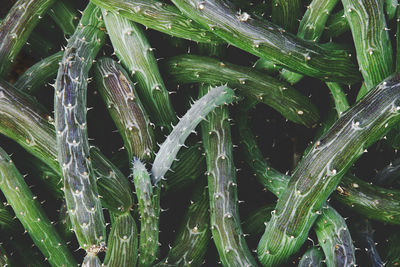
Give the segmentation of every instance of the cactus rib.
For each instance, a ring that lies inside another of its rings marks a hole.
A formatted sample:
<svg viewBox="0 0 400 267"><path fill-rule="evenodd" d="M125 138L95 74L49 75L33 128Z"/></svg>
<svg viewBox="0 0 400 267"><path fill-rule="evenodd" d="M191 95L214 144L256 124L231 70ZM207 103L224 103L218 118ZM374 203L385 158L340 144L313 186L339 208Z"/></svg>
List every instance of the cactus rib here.
<svg viewBox="0 0 400 267"><path fill-rule="evenodd" d="M298 267L323 267L323 255L320 249L316 247L311 247L305 252L300 261L298 265Z"/></svg>
<svg viewBox="0 0 400 267"><path fill-rule="evenodd" d="M327 206L321 209L322 214L315 223L315 231L318 237L319 243L323 250L326 258L326 264L328 267L343 266L354 267L356 266L355 259L355 250L350 233L345 221L336 210Z"/></svg>
<svg viewBox="0 0 400 267"><path fill-rule="evenodd" d="M272 12L271 16L272 18L272 22L288 31L289 32L293 33L297 30L298 22L300 18L302 9L302 5L300 0L272 0Z"/></svg>
<svg viewBox="0 0 400 267"><path fill-rule="evenodd" d="M104 265L109 267L130 266L136 266L137 256L137 248L138 244L137 231L137 227L135 221L129 213L118 216L116 220L113 224L108 239L106 256L104 261Z"/></svg>
<svg viewBox="0 0 400 267"><path fill-rule="evenodd" d="M377 0L364 0L360 1L348 0L342 0L345 16L349 24L352 33L358 61L361 73L364 79L365 84L368 91L375 87L380 82L394 71L393 66L392 48L387 29L386 21L383 10L383 1Z"/></svg>
<svg viewBox="0 0 400 267"><path fill-rule="evenodd" d="M325 253L332 256L327 261L328 266L334 266L332 262L354 262L354 249L349 231L344 220L332 207L326 206L322 211L321 215L317 219L315 223L317 227L315 229L320 243L326 244L322 246ZM249 101L243 105L237 120L240 135L245 148L244 152L246 162L255 170L258 181L262 184L278 197L286 190L290 177L280 173L268 165L263 158L260 150L257 146L254 136L248 126L247 120L249 108L253 106L254 102ZM328 244L342 244L340 253L334 254L331 253L331 248ZM264 222L270 219L271 215L276 213L276 209L268 214L264 213ZM252 223L254 224L253 229L256 225L263 226L260 222L254 220ZM253 218L263 217L260 215L254 214ZM339 236L336 230L342 230Z"/></svg>
<svg viewBox="0 0 400 267"><path fill-rule="evenodd" d="M18 79L13 85L13 86L22 91L32 94L36 92L43 84L51 78L56 75L59 65L63 57L63 51L61 51L43 59L35 64L27 70Z"/></svg>
<svg viewBox="0 0 400 267"><path fill-rule="evenodd" d="M56 23L61 29L65 35L70 36L74 33L76 27L78 22L78 17L76 12L72 6L67 2L63 0L59 0L55 2L55 3L49 11L48 13L50 16Z"/></svg>
<svg viewBox="0 0 400 267"><path fill-rule="evenodd" d="M208 191L199 187L195 187L197 188L193 194L190 205L183 221L182 225L179 229L171 249L168 253L167 258L159 265L163 266L163 264L173 266L200 266L204 259L205 254L208 248L208 244L211 237L211 233L209 225L209 212L208 210L209 206Z"/></svg>

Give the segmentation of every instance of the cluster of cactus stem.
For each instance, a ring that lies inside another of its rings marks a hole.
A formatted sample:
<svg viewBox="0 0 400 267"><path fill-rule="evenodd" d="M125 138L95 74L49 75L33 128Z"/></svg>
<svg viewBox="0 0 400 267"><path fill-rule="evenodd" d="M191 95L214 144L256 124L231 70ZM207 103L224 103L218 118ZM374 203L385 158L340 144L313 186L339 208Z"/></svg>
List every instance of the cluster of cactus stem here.
<svg viewBox="0 0 400 267"><path fill-rule="evenodd" d="M400 160L397 151L400 146L400 10L396 0L310 0L245 1L241 0L94 0L80 2L63 0L9 0L0 10L0 265L5 266L214 266L218 264L225 266L400 266ZM364 163L366 156L379 158L381 154L391 162L378 161L376 168ZM277 159L280 153L287 155L285 160ZM379 169L370 177L372 169Z"/></svg>

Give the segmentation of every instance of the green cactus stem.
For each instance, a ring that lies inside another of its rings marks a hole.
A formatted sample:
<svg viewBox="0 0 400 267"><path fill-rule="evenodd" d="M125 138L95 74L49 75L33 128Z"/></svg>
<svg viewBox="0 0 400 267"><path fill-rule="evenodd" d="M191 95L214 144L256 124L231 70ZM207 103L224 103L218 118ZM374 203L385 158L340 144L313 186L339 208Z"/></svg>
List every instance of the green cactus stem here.
<svg viewBox="0 0 400 267"><path fill-rule="evenodd" d="M110 12L103 9L103 16L107 30L114 48L115 52L118 57L137 83L137 90L144 106L148 110L151 120L157 125L169 129L171 128L171 123L176 123L176 116L169 98L169 93L166 88L159 72L156 59L144 33L140 26L129 20L113 12Z"/></svg>
<svg viewBox="0 0 400 267"><path fill-rule="evenodd" d="M72 255L68 250L65 244L62 240L40 206L39 202L29 189L23 178L6 152L0 147L0 188L13 209L17 217L31 237L35 244L41 251L47 260L54 266L76 266L77 264Z"/></svg>
<svg viewBox="0 0 400 267"><path fill-rule="evenodd" d="M7 73L12 63L24 44L26 43L30 34L39 21L55 1L56 0L18 0L14 5L0 25L0 77L4 77Z"/></svg>
<svg viewBox="0 0 400 267"><path fill-rule="evenodd" d="M191 107L176 125L160 147L152 166L153 184L157 184L164 176L170 168L172 163L176 158L177 153L182 146L189 135L193 132L196 127L205 117L211 111L218 106L231 103L234 99L234 91L225 86L218 86L220 87L215 87L197 101L193 103Z"/></svg>
<svg viewBox="0 0 400 267"><path fill-rule="evenodd" d="M330 129L322 138L315 143L314 147L303 159L295 171L285 191L278 201L276 212L272 217L266 228L265 232L259 243L258 250L259 259L265 265L272 265L285 262L289 256L296 252L304 242L312 225L317 217L323 203L335 189L345 173L360 155L375 141L383 136L400 117L398 113L399 109L399 75L394 75L385 80L373 90L357 104L346 112ZM296 213L290 212L296 209ZM291 203L291 205L284 204Z"/></svg>
<svg viewBox="0 0 400 267"><path fill-rule="evenodd" d="M137 157L147 162L151 161L154 151L154 134L148 117L135 90L134 86L125 70L118 64L110 58L103 58L98 60L95 66L95 78L98 89L124 141L124 146L128 152L129 158Z"/></svg>
<svg viewBox="0 0 400 267"><path fill-rule="evenodd" d="M164 64L173 80L179 83L187 83L200 82L215 84L226 84L233 88L237 88L240 94L257 100L270 106L279 112L286 118L294 122L302 124L310 127L315 124L319 119L319 115L316 108L309 99L298 92L286 82L282 82L252 68L234 65L224 61L220 61L212 58L202 56L190 55L183 55L168 59Z"/></svg>
<svg viewBox="0 0 400 267"><path fill-rule="evenodd" d="M83 13L79 26L69 40L58 71L54 98L55 122L57 141L58 161L63 172L64 182L64 193L71 221L80 246L88 252L88 262L92 262L91 257L104 249L105 235L105 223L89 152L86 117L86 94L88 73L93 61L105 38L105 34L100 28L104 27L101 15L101 10L93 4L89 4Z"/></svg>
<svg viewBox="0 0 400 267"><path fill-rule="evenodd" d="M295 72L329 81L338 81L346 83L352 83L360 80L358 71L347 51L337 49L333 49L307 41L289 34L283 29L265 20L262 20L256 17L251 17L247 12L239 13L227 2L220 0L173 0L173 2L184 14L196 21L229 43L245 51L267 60L269 60L283 67Z"/></svg>
<svg viewBox="0 0 400 267"><path fill-rule="evenodd" d="M205 29L200 25L182 14L176 7L157 0L110 0L92 0L90 1L107 10L112 11L128 19L143 25L148 28L152 29L174 36L198 42L213 43L221 43L223 41L212 33Z"/></svg>
<svg viewBox="0 0 400 267"><path fill-rule="evenodd" d="M241 226L238 210L238 205L236 175L235 167L233 161L232 143L231 139L230 126L227 107L219 107L209 114L201 125L204 147L206 155L209 194L210 204L210 221L213 240L217 248L220 259L224 266L258 266L250 251L246 243ZM213 89L207 93L207 89L203 87L199 94L208 96Z"/></svg>

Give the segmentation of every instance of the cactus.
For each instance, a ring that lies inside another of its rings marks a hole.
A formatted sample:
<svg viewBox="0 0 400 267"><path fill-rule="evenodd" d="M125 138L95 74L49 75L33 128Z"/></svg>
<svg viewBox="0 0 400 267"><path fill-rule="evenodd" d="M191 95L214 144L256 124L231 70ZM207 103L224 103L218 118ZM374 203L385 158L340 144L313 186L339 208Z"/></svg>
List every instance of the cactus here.
<svg viewBox="0 0 400 267"><path fill-rule="evenodd" d="M113 45L116 54L126 68L138 83L138 91L144 105L149 112L151 118L154 123L159 126L170 128L172 123L176 123L176 116L170 101L168 92L165 86L158 69L157 63L151 48L141 28L131 21L112 12L109 12L103 9L103 15L107 30Z"/></svg>
<svg viewBox="0 0 400 267"><path fill-rule="evenodd" d="M4 77L18 53L27 40L33 29L42 17L55 1L56 0L20 0L15 3L5 19L1 22L0 29L0 77Z"/></svg>
<svg viewBox="0 0 400 267"><path fill-rule="evenodd" d="M171 168L172 172L166 172L166 183L162 183L163 189L162 193L166 195L170 195L177 192L188 185L194 183L194 181L203 175L206 168L205 165L205 160L203 154L202 145L201 143L197 143L193 145L189 145L189 148L180 150L177 155L177 161L173 162Z"/></svg>
<svg viewBox="0 0 400 267"><path fill-rule="evenodd" d="M193 195L189 207L182 224L178 231L174 242L165 260L159 265L161 266L165 265L176 266L200 266L204 259L208 246L211 235L209 224L209 210L208 212L209 205L208 192L200 186L197 186Z"/></svg>
<svg viewBox="0 0 400 267"><path fill-rule="evenodd" d="M398 8L396 14L396 35L395 33L396 39L396 46L395 52L396 50L395 63L395 70L398 71L400 70L400 52L399 54L400 48L400 8Z"/></svg>
<svg viewBox="0 0 400 267"><path fill-rule="evenodd" d="M104 249L105 233L105 226L102 208L92 167L87 136L86 113L86 92L88 72L94 58L103 42L105 35L100 28L104 26L101 16L101 11L93 4L89 4L83 14L79 26L70 39L64 53L57 75L55 93L55 126L57 134L57 142L58 160L63 172L65 198L74 230L81 247L93 256ZM91 264L91 255L87 255L87 262Z"/></svg>
<svg viewBox="0 0 400 267"><path fill-rule="evenodd" d="M286 83L277 80L251 68L234 65L229 63L206 57L190 55L184 55L171 58L166 62L166 67L174 80L180 83L191 83L195 82L216 83L226 83L233 88L237 88L242 95L247 96L267 104L279 112L285 117L294 122L306 125L310 127L318 121L319 117L318 111L308 98L299 93Z"/></svg>
<svg viewBox="0 0 400 267"><path fill-rule="evenodd" d="M314 0L307 6L307 10L300 22L300 25L297 34L297 36L306 40L310 40L316 42L318 42L320 38L325 27L325 24L330 13L336 5L339 0L328 0L330 1L322 0ZM288 71L283 69L281 73L281 77L290 83L293 84L297 83L303 76L300 74Z"/></svg>
<svg viewBox="0 0 400 267"><path fill-rule="evenodd" d="M341 0L344 7L344 13L350 26L356 50L357 58L360 68L361 73L364 79L365 84L368 91L375 87L380 82L394 71L393 67L392 48L388 33L385 17L383 11L383 1L373 0L364 0L360 1L346 0Z"/></svg>
<svg viewBox="0 0 400 267"><path fill-rule="evenodd" d="M165 173L170 169L172 163L175 159L179 149L183 146L185 141L189 134L193 132L195 128L205 117L209 113L217 106L231 103L234 98L234 94L232 90L224 86L220 86L214 88L193 104L191 108L187 112L174 127L172 131L160 147L152 166L152 181L155 186L162 178L164 178Z"/></svg>
<svg viewBox="0 0 400 267"><path fill-rule="evenodd" d="M332 49L309 42L286 33L284 29L278 27L273 24L255 17L251 17L248 13L244 12L238 15L235 9L226 2L219 0L209 0L205 1L199 0L173 0L173 2L183 13L192 18L217 35L229 43L245 51L267 60L271 61L290 70L328 81L339 81L349 83L359 81L359 73L355 71L354 65L347 51L343 50ZM230 29L235 29L234 34Z"/></svg>
<svg viewBox="0 0 400 267"><path fill-rule="evenodd" d="M157 0L108 0L104 1L96 0L90 0L95 4L107 10L115 12L128 19L141 24L149 28L178 37L198 42L215 43L220 43L222 40L202 27L197 23L181 14L181 12L173 6Z"/></svg>
<svg viewBox="0 0 400 267"><path fill-rule="evenodd" d="M82 267L101 267L102 265L98 257L97 256L90 253L86 255L82 264Z"/></svg>
<svg viewBox="0 0 400 267"><path fill-rule="evenodd" d="M346 94L344 92L341 86L337 83L333 83L327 82L326 84L330 90L331 93L335 104L336 111L339 117L346 111L348 110L350 106L347 100Z"/></svg>
<svg viewBox="0 0 400 267"><path fill-rule="evenodd" d="M0 148L0 188L3 193L12 207L17 217L43 254L50 263L56 266L72 266L77 265L73 257L66 247L66 246L57 233L41 208L37 200L28 187L23 178L16 168L11 159L5 151Z"/></svg>
<svg viewBox="0 0 400 267"><path fill-rule="evenodd" d="M287 189L278 201L276 213L272 217L258 245L258 253L260 261L265 265L271 265L283 262L291 255L298 250L305 240L309 230L316 218L323 203L334 190L345 173L360 155L375 141L384 135L399 118L398 113L399 90L398 75L394 75L385 80L373 90L357 104L346 112L315 145L313 149L306 155L292 176ZM285 203L292 203L288 207ZM296 214L291 212L296 209ZM331 145L334 141L335 146Z"/></svg>
<svg viewBox="0 0 400 267"><path fill-rule="evenodd" d="M10 266L10 262L9 257L6 252L0 244L0 265L3 266Z"/></svg>
<svg viewBox="0 0 400 267"><path fill-rule="evenodd" d="M129 213L127 213L117 217L116 221L113 224L108 239L108 247L104 261L104 265L109 267L130 266L136 266L137 256L137 248L138 244L137 235L137 229L135 221Z"/></svg>
<svg viewBox="0 0 400 267"><path fill-rule="evenodd" d="M325 30L322 37L323 40L329 40L329 39L337 37L350 30L350 27L348 22L344 14L344 10L342 10L332 15L327 19Z"/></svg>
<svg viewBox="0 0 400 267"><path fill-rule="evenodd" d="M377 173L373 180L377 185L391 185L394 181L398 181L398 179L400 176L400 158L397 158L392 162Z"/></svg>
<svg viewBox="0 0 400 267"><path fill-rule="evenodd" d="M138 159L134 159L133 162L132 173L135 185L137 198L139 203L140 220L141 224L140 232L139 251L139 259L138 266L150 266L157 259L158 249L158 228L160 208L159 192L159 188L156 186L153 188L149 174L144 164Z"/></svg>
<svg viewBox="0 0 400 267"><path fill-rule="evenodd" d="M256 263L246 243L241 227L238 211L237 188L235 173L235 167L233 162L232 145L229 122L228 111L226 107L220 107L207 116L207 121L201 124L204 147L206 155L209 194L210 202L210 208L211 228L213 239L218 251L222 264L226 266L256 266ZM206 96L210 94L215 88L207 92L203 86L201 94Z"/></svg>
<svg viewBox="0 0 400 267"><path fill-rule="evenodd" d="M31 67L21 75L18 79L13 85L16 88L27 93L33 94L47 81L51 78L56 75L59 64L63 57L63 51L61 51L43 59Z"/></svg>
<svg viewBox="0 0 400 267"><path fill-rule="evenodd" d="M300 0L272 0L272 22L288 31L289 32L293 33L297 30L298 22L300 18L302 9L301 8L302 4Z"/></svg>
<svg viewBox="0 0 400 267"><path fill-rule="evenodd" d="M102 58L96 63L95 70L95 77L99 91L116 125L123 138L125 148L127 149L129 158L137 157L149 162L153 156L154 146L154 135L153 130L150 125L150 122L131 81L125 70L119 65L111 59L107 58Z"/></svg>
<svg viewBox="0 0 400 267"><path fill-rule="evenodd" d="M318 237L319 243L323 250L326 258L326 264L328 267L343 266L355 267L355 251L351 237L345 221L333 208L323 207L321 210L322 214L315 224L315 231Z"/></svg>
<svg viewBox="0 0 400 267"><path fill-rule="evenodd" d="M347 174L345 175L351 179L343 179L339 186L337 188L337 194L335 195L335 199L349 207L350 207L367 218L373 219L392 224L400 224L400 191L382 188L374 185L369 184L353 176Z"/></svg>
<svg viewBox="0 0 400 267"><path fill-rule="evenodd" d="M69 3L62 0L60 0L55 2L55 3L49 11L48 13L50 16L56 23L61 29L65 35L70 36L74 33L76 27L78 22L78 18L77 13L74 9Z"/></svg>
<svg viewBox="0 0 400 267"><path fill-rule="evenodd" d="M275 205L273 204L271 205L266 205L259 208L250 213L244 220L243 225L243 231L251 235L261 235L263 231L263 227L265 223L265 222L269 220L271 216L271 212L273 212Z"/></svg>
<svg viewBox="0 0 400 267"><path fill-rule="evenodd" d="M323 255L320 249L316 247L311 247L305 252L300 261L298 267L320 267L324 266L323 263Z"/></svg>
<svg viewBox="0 0 400 267"><path fill-rule="evenodd" d="M20 144L26 150L48 165L52 169L62 178L62 172L59 163L57 162L56 139L56 135L52 118L45 113L29 96L17 90L12 86L0 80L0 89L1 93L0 104L0 132ZM101 194L104 207L117 212L129 210L132 205L132 198L130 194L128 181L120 171L95 148L91 147L91 155L97 180ZM24 113L20 112L24 109Z"/></svg>
<svg viewBox="0 0 400 267"><path fill-rule="evenodd" d="M398 235L398 233L394 234L391 234L387 240L389 246L388 247L385 257L386 266L399 266L400 264L400 239Z"/></svg>

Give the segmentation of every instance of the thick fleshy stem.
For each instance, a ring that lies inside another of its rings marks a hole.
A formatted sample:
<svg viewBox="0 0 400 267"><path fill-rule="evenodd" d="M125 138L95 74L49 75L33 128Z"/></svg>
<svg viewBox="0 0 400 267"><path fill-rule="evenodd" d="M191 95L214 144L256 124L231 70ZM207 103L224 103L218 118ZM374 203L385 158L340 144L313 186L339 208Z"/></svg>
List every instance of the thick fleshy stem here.
<svg viewBox="0 0 400 267"><path fill-rule="evenodd" d="M87 251L89 257L103 250L105 246L105 223L102 208L90 157L87 132L86 113L86 96L88 73L94 59L105 39L105 34L101 29L104 25L101 15L101 10L93 4L89 4L84 11L78 27L68 42L57 75L54 100L55 118L55 123L57 142L58 160L64 176L64 193L71 221L80 246Z"/></svg>
<svg viewBox="0 0 400 267"><path fill-rule="evenodd" d="M165 174L170 168L180 148L183 146L186 139L194 130L201 121L205 119L206 115L218 106L231 103L234 99L234 91L224 86L219 86L212 89L206 94L198 100L193 103L191 107L176 125L161 146L157 154L152 167L152 181L155 186L165 175Z"/></svg>
<svg viewBox="0 0 400 267"><path fill-rule="evenodd" d="M0 77L4 77L11 66L12 63L22 47L27 41L30 34L39 21L55 1L56 0L19 0L14 5L0 25Z"/></svg>
<svg viewBox="0 0 400 267"><path fill-rule="evenodd" d="M8 154L0 147L0 188L9 203L13 209L17 217L47 260L54 266L76 266L77 264L74 258L67 248L66 244L62 240L40 206L39 202L30 190L24 179L15 166Z"/></svg>

